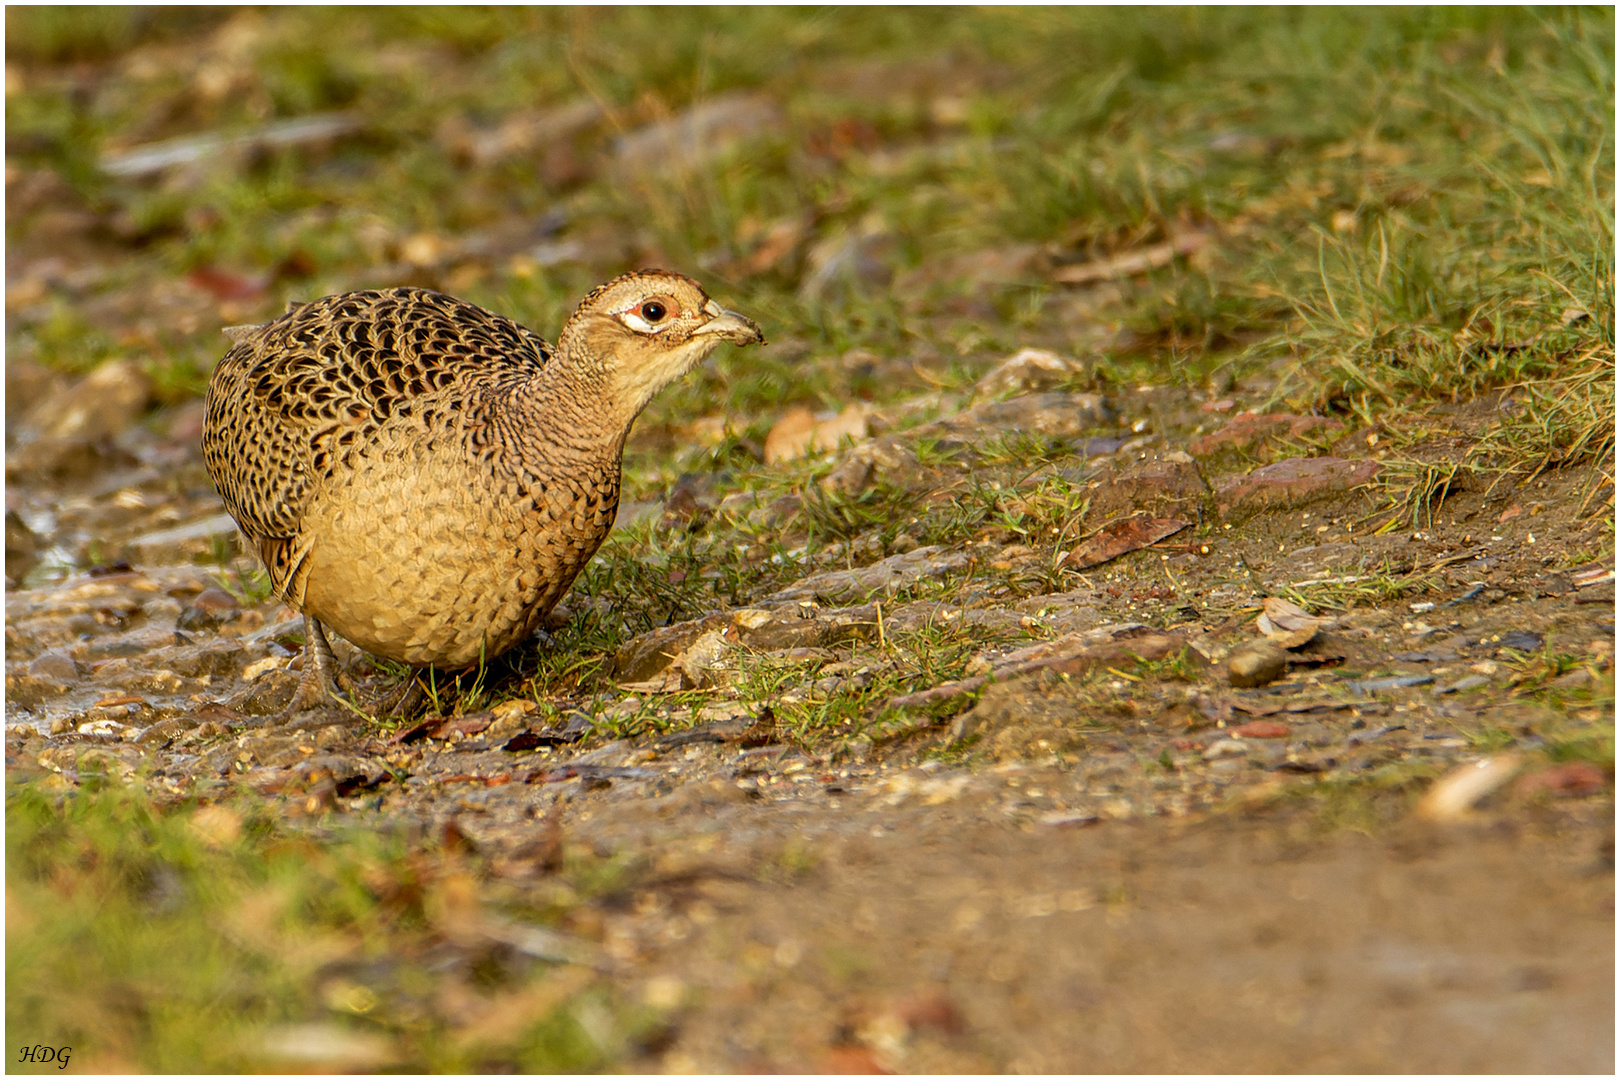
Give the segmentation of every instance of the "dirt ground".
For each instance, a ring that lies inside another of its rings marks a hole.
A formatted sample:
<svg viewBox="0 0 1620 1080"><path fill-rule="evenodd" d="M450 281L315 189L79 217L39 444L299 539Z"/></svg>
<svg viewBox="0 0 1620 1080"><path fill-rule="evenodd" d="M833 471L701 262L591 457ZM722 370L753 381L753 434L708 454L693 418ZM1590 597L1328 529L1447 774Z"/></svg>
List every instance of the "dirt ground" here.
<svg viewBox="0 0 1620 1080"><path fill-rule="evenodd" d="M660 1019L621 1050L619 1067L646 1071L1609 1071L1613 1058L1613 781L1580 756L1612 714L1612 584L1588 567L1557 568L1594 535L1575 511L1591 476L1559 473L1531 488L1541 509L1520 522L1525 493L1456 492L1431 530L1354 531L1367 494L1319 490L1309 510L1269 508L1196 540L1128 554L1054 591L907 601L894 593L934 574L1029 558L993 532L955 553L924 548L877 560L897 578L874 590L873 570L825 571L727 613L657 629L620 648L620 697L523 701L382 730L338 708L265 727L297 682L291 613L268 599L246 607L221 593L201 566L121 567L9 594L8 775L68 789L99 768L135 777L161 800L263 798L294 833L333 819L447 853L436 880L469 882L477 912L545 907L622 999L646 1004ZM1230 657L1262 639L1254 623L1284 583L1347 575L1346 568L1425 583L1430 600L1348 604L1283 651L1282 677L1255 688L1234 685ZM915 667L941 627L969 636L974 659L863 724L820 735L782 725L770 711ZM1092 467L1097 490L1142 514L1207 503L1176 480L1185 463L1166 453ZM1497 762L1508 771L1446 813L1428 813L1420 794ZM554 871L568 860L616 866L613 886L582 896ZM772 699L748 692L748 670L776 672ZM697 664L715 625L735 644ZM386 997L392 975L372 965L364 984ZM478 1011L441 987L435 1009Z"/></svg>
<svg viewBox="0 0 1620 1080"><path fill-rule="evenodd" d="M991 789L950 807L835 819L801 810L737 808L721 816L728 829L770 845L801 841L808 868L792 884L768 886L707 879L650 893L669 904L663 935L686 938L667 947L651 969L690 986L698 1000L663 1068L769 1072L871 1065L914 1072L1604 1072L1612 1060L1612 889L1606 854L1592 842L1602 822L1497 823L1438 834L1432 829L1316 837L1285 818L1184 827L1155 822L1033 832L1009 826ZM1033 769L1022 782L1063 789L1067 776ZM677 822L662 820L668 843L691 842ZM622 827L624 815L608 813L598 828Z"/></svg>

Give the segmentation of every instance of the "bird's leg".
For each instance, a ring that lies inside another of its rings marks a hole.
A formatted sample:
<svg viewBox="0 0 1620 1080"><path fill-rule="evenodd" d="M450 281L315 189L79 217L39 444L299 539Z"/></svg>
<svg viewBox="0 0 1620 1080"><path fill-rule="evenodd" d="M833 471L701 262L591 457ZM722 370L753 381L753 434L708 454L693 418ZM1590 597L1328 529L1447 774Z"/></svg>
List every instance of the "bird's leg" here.
<svg viewBox="0 0 1620 1080"><path fill-rule="evenodd" d="M421 703L425 696L417 678L417 673L413 670L400 686L380 697L374 706L376 717L382 719L391 716L402 718L408 717Z"/></svg>
<svg viewBox="0 0 1620 1080"><path fill-rule="evenodd" d="M306 613L304 619L305 640L303 673L297 689L289 705L272 719L277 723L286 723L297 713L317 706L326 705L337 690L335 679L337 663L321 624Z"/></svg>

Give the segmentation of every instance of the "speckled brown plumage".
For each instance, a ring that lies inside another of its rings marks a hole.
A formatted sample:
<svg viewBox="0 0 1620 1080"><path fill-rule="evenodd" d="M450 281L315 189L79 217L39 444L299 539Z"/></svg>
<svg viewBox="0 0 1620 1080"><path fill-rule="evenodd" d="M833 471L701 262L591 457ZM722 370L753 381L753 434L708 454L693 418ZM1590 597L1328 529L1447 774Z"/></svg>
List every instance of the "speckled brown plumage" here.
<svg viewBox="0 0 1620 1080"><path fill-rule="evenodd" d="M417 665L464 666L499 655L530 635L605 539L617 513L622 447L632 422L654 395L727 339L741 345L764 340L752 321L719 308L695 282L674 273L648 271L616 278L587 295L562 329L556 348L513 321L442 294L407 288L342 294L299 306L266 325L245 329L213 373L208 392L203 440L204 459L228 510L262 558L279 597L378 656Z"/></svg>

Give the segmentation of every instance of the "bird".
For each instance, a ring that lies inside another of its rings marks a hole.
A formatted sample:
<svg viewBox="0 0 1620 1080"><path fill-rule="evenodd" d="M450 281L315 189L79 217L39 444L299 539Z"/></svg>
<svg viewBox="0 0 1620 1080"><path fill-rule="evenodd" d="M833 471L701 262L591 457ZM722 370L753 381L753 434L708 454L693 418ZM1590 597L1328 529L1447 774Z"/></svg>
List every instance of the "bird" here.
<svg viewBox="0 0 1620 1080"><path fill-rule="evenodd" d="M606 539L617 515L624 444L635 419L661 390L690 371L722 344L765 344L755 321L720 306L690 277L663 270L644 270L616 277L589 292L564 323L554 345L511 319L437 292L409 287L349 292L289 306L283 315L263 325L225 328L234 343L213 370L206 393L202 445L205 465L226 508L267 572L274 596L303 615L306 648L303 675L284 717L323 702L337 687L328 629L375 656L420 668L467 669L505 653L532 635Z"/></svg>

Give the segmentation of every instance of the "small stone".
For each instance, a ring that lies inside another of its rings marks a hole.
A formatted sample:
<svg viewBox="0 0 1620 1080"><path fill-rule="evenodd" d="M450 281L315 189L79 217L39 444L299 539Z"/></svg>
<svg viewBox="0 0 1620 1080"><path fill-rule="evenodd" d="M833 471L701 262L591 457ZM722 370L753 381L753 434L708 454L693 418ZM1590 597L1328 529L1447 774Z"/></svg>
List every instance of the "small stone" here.
<svg viewBox="0 0 1620 1080"><path fill-rule="evenodd" d="M1421 675L1412 676L1394 676L1370 680L1350 680L1343 685L1351 692L1358 694L1369 694L1424 685L1435 682L1433 676Z"/></svg>
<svg viewBox="0 0 1620 1080"><path fill-rule="evenodd" d="M612 670L614 679L622 684L647 682L666 671L679 655L704 632L706 620L694 620L655 629L625 643L616 653Z"/></svg>
<svg viewBox="0 0 1620 1080"><path fill-rule="evenodd" d="M191 605L180 614L177 624L181 630L193 631L213 629L242 611L236 598L221 588L211 586L206 588L193 599Z"/></svg>
<svg viewBox="0 0 1620 1080"><path fill-rule="evenodd" d="M1225 758L1242 757L1248 755L1249 749L1242 740L1231 738L1222 738L1211 744L1204 752L1202 756L1205 761L1215 761Z"/></svg>
<svg viewBox="0 0 1620 1080"><path fill-rule="evenodd" d="M241 605L237 598L222 588L211 586L204 589L193 598L192 607L215 614L240 610Z"/></svg>
<svg viewBox="0 0 1620 1080"><path fill-rule="evenodd" d="M538 706L535 702L523 699L515 699L493 706L490 710L497 722L510 718L522 717L537 710Z"/></svg>
<svg viewBox="0 0 1620 1080"><path fill-rule="evenodd" d="M1263 686L1280 678L1287 672L1287 655L1281 650L1267 643L1251 643L1234 652L1228 661L1229 680L1232 686L1242 688Z"/></svg>
<svg viewBox="0 0 1620 1080"><path fill-rule="evenodd" d="M1381 469L1377 462L1363 460L1349 460L1332 457L1290 458L1257 468L1245 475L1225 478L1217 484L1215 494L1218 509L1222 517L1230 521L1268 509L1297 507L1334 494L1342 493L1370 482Z"/></svg>
<svg viewBox="0 0 1620 1080"><path fill-rule="evenodd" d="M932 578L937 578L967 565L973 556L965 551L947 551L937 546L924 546L903 554L894 555L862 569L833 571L809 577L765 598L773 604L799 600L863 598L877 592L890 592Z"/></svg>
<svg viewBox="0 0 1620 1080"><path fill-rule="evenodd" d="M38 678L54 680L60 682L71 682L79 678L78 668L72 658L61 652L52 650L35 658L28 666L28 675Z"/></svg>
<svg viewBox="0 0 1620 1080"><path fill-rule="evenodd" d="M1288 724L1276 721L1254 720L1230 729L1234 737L1253 739L1264 739L1287 738L1293 731Z"/></svg>
<svg viewBox="0 0 1620 1080"><path fill-rule="evenodd" d="M1334 434L1343 429L1342 421L1320 417L1285 414L1259 414L1245 412L1236 414L1223 430L1193 440L1189 448L1194 457L1209 457L1226 450L1241 451L1276 438L1301 438L1319 430L1324 434Z"/></svg>
<svg viewBox="0 0 1620 1080"><path fill-rule="evenodd" d="M160 747L166 746L182 733L184 727L177 719L169 718L151 725L139 733L134 740L138 745Z"/></svg>
<svg viewBox="0 0 1620 1080"><path fill-rule="evenodd" d="M1039 816L1036 820L1041 824L1057 828L1079 828L1088 827L1099 823L1101 819L1098 815L1090 813L1073 811L1052 811ZM1063 910L1080 910L1077 908L1066 908Z"/></svg>
<svg viewBox="0 0 1620 1080"><path fill-rule="evenodd" d="M5 535L6 575L13 584L21 581L37 563L41 543L18 514L9 510L5 512Z"/></svg>
<svg viewBox="0 0 1620 1080"><path fill-rule="evenodd" d="M285 660L275 657L267 657L247 665L243 670L242 677L243 681L251 682L267 672L280 669L285 665Z"/></svg>
<svg viewBox="0 0 1620 1080"><path fill-rule="evenodd" d="M1092 428L1112 424L1117 414L1111 404L1098 394L1050 392L1022 396L974 407L955 416L914 430L911 437L941 432L948 435L977 438L999 431L1019 431L1062 439L1072 439Z"/></svg>
<svg viewBox="0 0 1620 1080"><path fill-rule="evenodd" d="M320 749L343 748L353 742L353 735L350 729L342 725L331 725L320 728L317 732L315 738L315 746Z"/></svg>
<svg viewBox="0 0 1620 1080"><path fill-rule="evenodd" d="M1207 488L1195 465L1190 462L1162 459L1134 464L1115 472L1111 469L1100 474L1096 485L1090 489L1090 513L1102 519L1126 516L1139 512L1162 517L1197 513L1207 497Z"/></svg>
<svg viewBox="0 0 1620 1080"><path fill-rule="evenodd" d="M1531 631L1517 630L1509 630L1490 643L1500 648L1508 648L1523 652L1530 652L1541 648L1545 640L1543 635Z"/></svg>
<svg viewBox="0 0 1620 1080"><path fill-rule="evenodd" d="M898 555L914 551L922 545L917 538L908 532L902 532L896 535L889 548L891 554Z"/></svg>
<svg viewBox="0 0 1620 1080"><path fill-rule="evenodd" d="M129 725L110 718L102 718L89 721L80 725L77 730L79 734L101 737L109 737L122 739L130 730Z"/></svg>
<svg viewBox="0 0 1620 1080"><path fill-rule="evenodd" d="M504 741L527 729L529 714L537 709L535 702L524 700L514 700L502 703L491 709L494 718L489 726L482 734L487 741Z"/></svg>
<svg viewBox="0 0 1620 1080"><path fill-rule="evenodd" d="M859 494L870 483L874 470L870 463L851 456L820 481L820 487L830 494L840 495L848 498Z"/></svg>
<svg viewBox="0 0 1620 1080"><path fill-rule="evenodd" d="M1450 685L1436 688L1435 694L1446 694L1466 691L1489 685L1490 680L1483 675L1470 675L1462 678Z"/></svg>
<svg viewBox="0 0 1620 1080"><path fill-rule="evenodd" d="M1016 394L1049 390L1065 381L1083 373L1083 365L1076 360L1045 349L1025 348L1003 360L974 385L973 400L980 402Z"/></svg>

